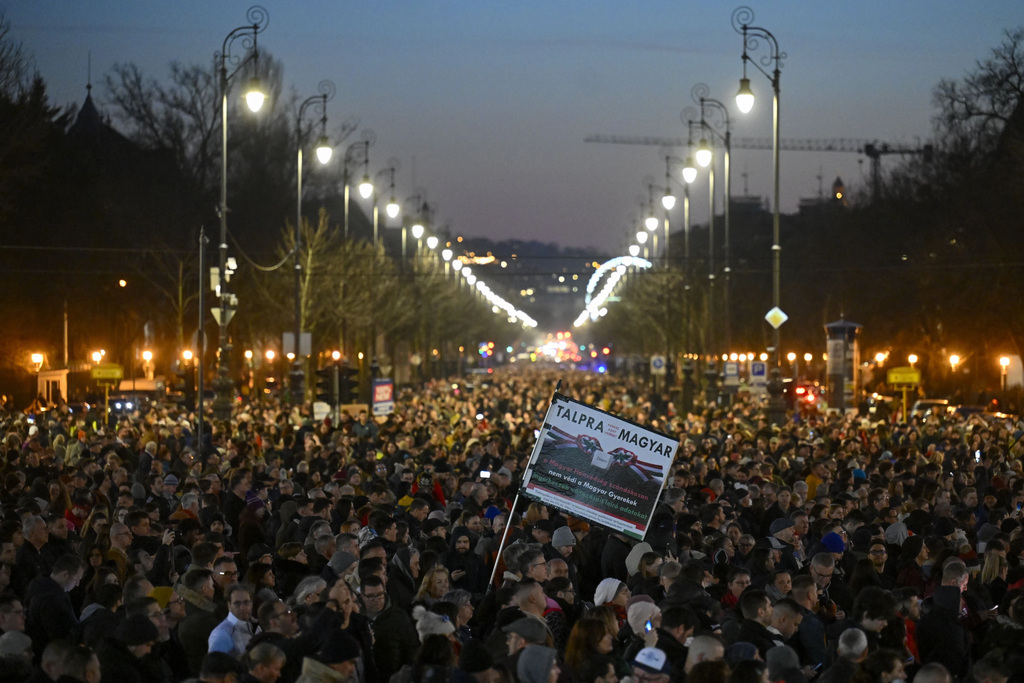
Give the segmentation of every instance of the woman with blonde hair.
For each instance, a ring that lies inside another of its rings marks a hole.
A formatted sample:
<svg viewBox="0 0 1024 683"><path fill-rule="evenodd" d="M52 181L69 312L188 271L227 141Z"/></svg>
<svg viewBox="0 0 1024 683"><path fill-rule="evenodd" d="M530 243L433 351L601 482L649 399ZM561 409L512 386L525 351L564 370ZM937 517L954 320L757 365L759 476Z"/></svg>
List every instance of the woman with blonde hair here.
<svg viewBox="0 0 1024 683"><path fill-rule="evenodd" d="M523 519L525 525L532 526L542 519L549 519L549 511L545 505L535 502L531 502L528 507Z"/></svg>
<svg viewBox="0 0 1024 683"><path fill-rule="evenodd" d="M448 570L443 565L435 564L424 575L413 601L413 605L421 605L428 607L441 600L449 590L450 584L450 576Z"/></svg>

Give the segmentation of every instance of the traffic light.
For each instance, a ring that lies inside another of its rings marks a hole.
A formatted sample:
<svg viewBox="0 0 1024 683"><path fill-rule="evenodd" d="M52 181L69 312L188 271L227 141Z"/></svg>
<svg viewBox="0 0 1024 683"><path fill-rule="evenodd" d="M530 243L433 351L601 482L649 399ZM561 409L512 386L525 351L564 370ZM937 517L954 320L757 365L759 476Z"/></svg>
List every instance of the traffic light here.
<svg viewBox="0 0 1024 683"><path fill-rule="evenodd" d="M344 405L355 403L358 391L358 379L356 376L359 370L346 366L337 368L339 375L338 385L339 391L339 404Z"/></svg>
<svg viewBox="0 0 1024 683"><path fill-rule="evenodd" d="M332 406L336 406L338 397L337 381L337 365L316 370L316 400L326 403Z"/></svg>

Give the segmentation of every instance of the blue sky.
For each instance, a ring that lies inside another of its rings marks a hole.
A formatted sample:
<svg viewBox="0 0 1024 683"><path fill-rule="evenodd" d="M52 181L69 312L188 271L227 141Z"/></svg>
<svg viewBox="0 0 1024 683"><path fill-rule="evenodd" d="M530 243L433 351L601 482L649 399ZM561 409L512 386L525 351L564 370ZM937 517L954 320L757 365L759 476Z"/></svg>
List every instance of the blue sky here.
<svg viewBox="0 0 1024 683"><path fill-rule="evenodd" d="M645 176L662 181L665 166L656 147L584 144L587 133L685 137L679 111L691 104L691 86L704 81L714 96L731 106L741 71L741 40L729 23L734 4L717 1L432 1L264 0L271 22L259 42L285 65L285 85L306 98L324 77L337 83L338 93L328 110L334 121L353 116L377 133L371 161L400 158L399 192L408 194L421 185L455 234L532 239L621 251L640 218L639 197L646 194ZM1021 20L1019 0L856 2L752 1L756 24L771 30L787 55L782 72L782 138L863 138L910 146L931 135L932 89L941 78L960 78ZM115 62L135 62L152 78L166 79L170 62L209 63L227 33L243 23L250 3L231 0L88 0L1 0L0 6L59 104L80 103L84 96L89 52L95 85ZM854 187L869 168L858 154L784 153L782 157L782 209L794 210L800 197L817 196L820 172L827 188L837 174ZM771 159L768 151L733 151L734 194L742 194L745 171L751 195L771 196ZM733 112L735 136L771 136L770 84L761 74L751 73L752 86L760 98L751 115ZM692 192L694 222L707 220L706 177L699 178ZM94 97L103 109L103 87L96 87Z"/></svg>

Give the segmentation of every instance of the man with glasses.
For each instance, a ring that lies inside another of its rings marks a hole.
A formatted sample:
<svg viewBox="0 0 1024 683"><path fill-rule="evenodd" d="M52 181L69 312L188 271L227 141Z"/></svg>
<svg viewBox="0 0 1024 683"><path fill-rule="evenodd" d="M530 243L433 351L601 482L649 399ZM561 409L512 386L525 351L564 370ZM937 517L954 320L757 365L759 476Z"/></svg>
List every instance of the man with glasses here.
<svg viewBox="0 0 1024 683"><path fill-rule="evenodd" d="M520 558L520 574L523 579L531 579L535 581L542 582L546 581L548 577L547 561L544 556L542 551L538 550L528 550Z"/></svg>
<svg viewBox="0 0 1024 683"><path fill-rule="evenodd" d="M378 575L369 575L362 581L360 591L363 607L362 612L371 622L371 629L374 635L373 653L381 680L386 680L405 665L413 663L419 644L419 639L415 626L407 613L392 604L386 592L384 583Z"/></svg>
<svg viewBox="0 0 1024 683"><path fill-rule="evenodd" d="M234 656L240 656L259 627L251 623L253 596L249 589L245 585L234 583L225 592L229 612L227 617L213 629L208 640L208 652L225 652Z"/></svg>
<svg viewBox="0 0 1024 683"><path fill-rule="evenodd" d="M881 586L886 589L890 590L896 587L896 583L895 578L892 573L886 570L887 562L889 557L887 547L884 539L878 538L872 540L869 548L867 557L871 562Z"/></svg>
<svg viewBox="0 0 1024 683"><path fill-rule="evenodd" d="M222 555L215 560L213 566L213 578L216 595L215 601L222 604L225 602L227 588L239 581L239 573L237 565L233 557L229 555Z"/></svg>
<svg viewBox="0 0 1024 683"><path fill-rule="evenodd" d="M282 600L272 600L261 605L258 615L261 631L250 640L248 647L249 653L264 645L272 645L284 654L285 659L281 672L281 681L295 681L301 674L303 657L312 657L320 647L323 634L327 628L326 621L329 617L329 610L324 610L318 619L306 633L300 633L297 616Z"/></svg>
<svg viewBox="0 0 1024 683"><path fill-rule="evenodd" d="M808 573L814 581L818 594L820 609L819 615L824 623L828 624L835 620L843 620L846 616L843 610L838 608L830 595L831 584L835 568L835 561L831 553L824 552L814 555L808 566Z"/></svg>

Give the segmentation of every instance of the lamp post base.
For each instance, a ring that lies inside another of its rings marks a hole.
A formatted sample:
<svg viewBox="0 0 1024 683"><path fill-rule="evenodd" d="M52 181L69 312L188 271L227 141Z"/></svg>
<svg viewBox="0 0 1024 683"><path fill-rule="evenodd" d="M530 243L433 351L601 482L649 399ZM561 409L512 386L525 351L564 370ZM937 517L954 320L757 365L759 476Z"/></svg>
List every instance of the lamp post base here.
<svg viewBox="0 0 1024 683"><path fill-rule="evenodd" d="M215 418L222 421L230 419L233 408L233 383L230 378L230 372L228 364L232 348L231 343L227 343L219 349L218 368L218 373L212 384L215 394L212 406L213 413ZM226 336L226 330L222 329L222 338Z"/></svg>
<svg viewBox="0 0 1024 683"><path fill-rule="evenodd" d="M706 367L705 374L704 372L706 389L705 391L707 403L710 407L718 404L718 384L717 363L711 360Z"/></svg>
<svg viewBox="0 0 1024 683"><path fill-rule="evenodd" d="M684 363L682 370L683 377L682 386L682 411L687 414L693 411L695 384L693 377L694 369L692 361L688 359Z"/></svg>
<svg viewBox="0 0 1024 683"><path fill-rule="evenodd" d="M769 425L782 426L786 419L786 407L783 395L784 388L779 369L777 366L771 369L770 376L767 386L768 398L766 409L766 418Z"/></svg>
<svg viewBox="0 0 1024 683"><path fill-rule="evenodd" d="M291 402L293 406L299 406L300 412L304 401L304 386L305 374L300 361L295 361L289 374L291 395Z"/></svg>

